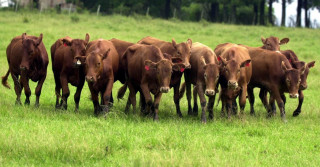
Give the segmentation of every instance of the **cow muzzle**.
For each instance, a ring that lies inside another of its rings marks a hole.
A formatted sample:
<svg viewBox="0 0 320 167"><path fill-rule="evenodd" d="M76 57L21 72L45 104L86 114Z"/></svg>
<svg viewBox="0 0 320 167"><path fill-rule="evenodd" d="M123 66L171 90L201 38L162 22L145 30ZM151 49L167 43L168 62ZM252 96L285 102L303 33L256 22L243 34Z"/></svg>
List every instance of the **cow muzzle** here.
<svg viewBox="0 0 320 167"><path fill-rule="evenodd" d="M163 93L168 93L170 88L168 87L160 87L160 92Z"/></svg>
<svg viewBox="0 0 320 167"><path fill-rule="evenodd" d="M299 96L299 94L290 94L290 96L289 94L290 98L298 98Z"/></svg>
<svg viewBox="0 0 320 167"><path fill-rule="evenodd" d="M300 85L299 89L302 90L308 89L307 88L308 86L306 84L304 85L300 84Z"/></svg>
<svg viewBox="0 0 320 167"><path fill-rule="evenodd" d="M205 91L205 95L210 96L214 96L215 95L215 91L211 89L206 89Z"/></svg>
<svg viewBox="0 0 320 167"><path fill-rule="evenodd" d="M228 83L228 87L232 89L234 89L238 88L238 84L237 81L230 81L229 79Z"/></svg>
<svg viewBox="0 0 320 167"><path fill-rule="evenodd" d="M93 83L94 81L94 77L92 76L86 76L86 81L90 83Z"/></svg>
<svg viewBox="0 0 320 167"><path fill-rule="evenodd" d="M191 64L189 63L185 63L185 69L191 69Z"/></svg>

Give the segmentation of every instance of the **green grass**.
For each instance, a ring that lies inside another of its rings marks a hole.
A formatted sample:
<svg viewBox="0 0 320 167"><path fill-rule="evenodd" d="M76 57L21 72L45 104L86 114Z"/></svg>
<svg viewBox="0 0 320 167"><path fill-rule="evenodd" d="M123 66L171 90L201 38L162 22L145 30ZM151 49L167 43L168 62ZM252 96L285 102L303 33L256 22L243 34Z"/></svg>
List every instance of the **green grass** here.
<svg viewBox="0 0 320 167"><path fill-rule="evenodd" d="M320 162L320 142L319 79L320 69L318 64L320 37L320 30L308 29L229 25L205 23L182 22L177 20L168 20L153 19L139 16L125 17L116 15L112 16L78 15L73 17L49 13L15 13L1 11L0 16L0 74L4 75L8 68L5 52L7 46L12 38L25 32L31 35L45 34L43 40L49 54L50 47L56 40L67 35L73 38L85 38L85 34L89 32L91 40L102 38L107 39L116 38L128 41L136 42L147 35L170 41L173 37L178 42L185 41L189 38L207 45L214 49L216 45L226 42L240 43L252 46L261 46L260 36L268 37L272 35L282 38L289 37L290 41L287 45L281 46L282 50L293 49L302 60L308 61L317 60L316 66L310 72L308 79L308 89L304 92L305 99L301 115L295 119L291 116L298 103L297 99L288 99L286 107L288 123L284 125L278 113L275 118L265 119L266 112L256 94L256 102L255 106L257 114L254 118L249 115L249 106L248 101L245 110L245 118L241 120L234 116L231 121L220 117L220 105L214 108L215 119L204 125L200 121L200 117L187 117L187 102L185 96L181 102L184 118L180 119L176 116L172 90L167 94L163 95L160 105L159 122L155 123L151 118L130 114L126 116L123 112L126 101L115 101L112 111L107 115L107 119L93 117L93 105L89 99L90 95L87 85L83 88L79 114L73 113L74 107L73 96L75 89L70 86L71 92L68 111L58 111L54 109L55 100L53 76L50 63L48 69L48 75L43 87L39 108L34 108L35 96L31 95L31 106L14 106L16 96L13 89L9 90L0 85L0 166L318 166ZM114 96L121 84L117 82L114 86L113 92ZM35 83L31 82L31 89L34 94ZM13 81L9 76L9 83L13 88ZM80 18L75 23L74 18Z"/></svg>

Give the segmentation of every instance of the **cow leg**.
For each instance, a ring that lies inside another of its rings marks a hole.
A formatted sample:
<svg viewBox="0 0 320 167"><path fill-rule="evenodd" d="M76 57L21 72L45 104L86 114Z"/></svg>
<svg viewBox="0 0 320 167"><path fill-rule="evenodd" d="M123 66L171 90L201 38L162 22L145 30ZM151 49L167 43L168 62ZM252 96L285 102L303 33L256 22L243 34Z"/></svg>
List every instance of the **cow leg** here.
<svg viewBox="0 0 320 167"><path fill-rule="evenodd" d="M110 108L113 107L114 100L113 97L112 90L111 93L110 100L108 105Z"/></svg>
<svg viewBox="0 0 320 167"><path fill-rule="evenodd" d="M197 84L197 90L200 100L202 111L201 115L201 119L202 123L206 123L206 100L204 94L204 88L201 84Z"/></svg>
<svg viewBox="0 0 320 167"><path fill-rule="evenodd" d="M297 109L293 112L293 116L296 117L297 116L301 113L301 109L304 99L304 95L302 90L299 90L298 94L299 92L299 103Z"/></svg>
<svg viewBox="0 0 320 167"><path fill-rule="evenodd" d="M129 113L129 109L131 104L132 104L133 112L134 113L135 113L136 107L136 92L137 92L134 88L130 83L128 83L129 91L130 91L127 104L125 111L125 113Z"/></svg>
<svg viewBox="0 0 320 167"><path fill-rule="evenodd" d="M21 98L20 100L22 89L22 85L20 81L19 83L19 75L15 75L15 74L11 72L11 75L14 82L14 87L16 95L17 96L15 104L17 105L21 105Z"/></svg>
<svg viewBox="0 0 320 167"><path fill-rule="evenodd" d="M180 101L179 95L180 81L178 84L174 85L174 101L176 108L177 115L181 118L183 117L180 109L180 105L179 101Z"/></svg>
<svg viewBox="0 0 320 167"><path fill-rule="evenodd" d="M243 84L242 89L240 93L239 101L240 109L240 116L241 118L244 114L244 110L246 103L246 99L247 87L248 86L244 85Z"/></svg>
<svg viewBox="0 0 320 167"><path fill-rule="evenodd" d="M78 84L76 92L74 96L75 106L75 112L78 113L79 111L79 105L81 93L82 89L84 85L84 81L85 83L84 79L83 82L81 79L79 86Z"/></svg>
<svg viewBox="0 0 320 167"><path fill-rule="evenodd" d="M29 80L26 75L27 75L26 72L27 71L22 71L21 79L20 80L23 86L25 92L26 100L25 98L25 103L26 105L30 105L30 101L31 91L29 85Z"/></svg>
<svg viewBox="0 0 320 167"><path fill-rule="evenodd" d="M222 95L221 93L220 98L222 104L221 111L221 115L220 113L221 117L221 118L225 117L225 115L226 103L225 98L223 94Z"/></svg>
<svg viewBox="0 0 320 167"><path fill-rule="evenodd" d="M214 96L210 96L209 99L208 106L207 104L207 109L209 112L209 119L213 120L212 119L214 118L213 109L215 98L215 94Z"/></svg>
<svg viewBox="0 0 320 167"><path fill-rule="evenodd" d="M143 95L145 98L146 105L146 109L145 114L152 114L152 106L153 104L151 95L147 84L142 84L141 86L141 90L143 94Z"/></svg>
<svg viewBox="0 0 320 167"><path fill-rule="evenodd" d="M193 89L193 98L194 100L193 113L194 116L198 116L198 110L197 99L198 95L197 93L197 89L196 85Z"/></svg>
<svg viewBox="0 0 320 167"><path fill-rule="evenodd" d="M275 98L274 100L273 94L272 96L270 93L269 103L268 108L267 112L268 110L268 117L272 117L272 116L276 115Z"/></svg>
<svg viewBox="0 0 320 167"><path fill-rule="evenodd" d="M60 75L55 73L54 71L55 88L56 99L56 103L55 107L56 109L60 109L61 105L59 104L60 96L61 98L60 92L61 88Z"/></svg>
<svg viewBox="0 0 320 167"><path fill-rule="evenodd" d="M283 92L281 95L281 99L283 100L284 106L285 107L286 102L286 98Z"/></svg>
<svg viewBox="0 0 320 167"><path fill-rule="evenodd" d="M255 115L254 106L255 99L253 91L253 88L249 87L247 88L248 90L247 89L248 95L248 97L250 105L250 113L251 115Z"/></svg>
<svg viewBox="0 0 320 167"><path fill-rule="evenodd" d="M62 87L62 105L61 105L63 109L67 110L67 100L70 94L70 92L68 86L67 76L65 75L61 75L60 78L61 83Z"/></svg>
<svg viewBox="0 0 320 167"><path fill-rule="evenodd" d="M262 88L260 88L259 96L261 101L263 104L265 108L269 113L270 111L268 110L270 110L267 98L267 90Z"/></svg>
<svg viewBox="0 0 320 167"><path fill-rule="evenodd" d="M112 77L110 78L109 79L107 83L106 89L103 94L104 105L103 108L103 114L105 114L109 112L109 106L108 106L110 99L112 91L113 84L114 82L114 78Z"/></svg>
<svg viewBox="0 0 320 167"><path fill-rule="evenodd" d="M140 96L140 109L141 113L145 113L146 106L145 97L144 97L142 92L139 92Z"/></svg>
<svg viewBox="0 0 320 167"><path fill-rule="evenodd" d="M281 97L281 93L275 88L273 88L273 95L276 101L277 101L278 107L279 108L281 117L283 121L284 122L286 123L287 122L286 118L285 113L284 103Z"/></svg>
<svg viewBox="0 0 320 167"><path fill-rule="evenodd" d="M185 85L186 83L186 93L188 105L188 115L192 115L193 113L191 103L191 97L192 99L191 94L191 84L186 82Z"/></svg>
<svg viewBox="0 0 320 167"><path fill-rule="evenodd" d="M159 117L158 114L159 110L158 112L159 108L159 104L161 99L162 93L159 93L155 95L154 98L154 121L159 121Z"/></svg>
<svg viewBox="0 0 320 167"><path fill-rule="evenodd" d="M43 84L46 78L46 73L40 80L37 85L36 89L35 90L36 99L35 106L38 107L39 107L39 101L40 97Z"/></svg>

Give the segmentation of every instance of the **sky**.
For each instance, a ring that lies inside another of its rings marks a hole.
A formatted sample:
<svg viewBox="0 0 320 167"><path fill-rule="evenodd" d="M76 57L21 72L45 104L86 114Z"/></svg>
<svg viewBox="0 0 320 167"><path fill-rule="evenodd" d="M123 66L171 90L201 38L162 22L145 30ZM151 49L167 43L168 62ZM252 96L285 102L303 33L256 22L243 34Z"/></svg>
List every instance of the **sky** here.
<svg viewBox="0 0 320 167"><path fill-rule="evenodd" d="M289 26L291 21L290 21L289 17L294 18L294 22L296 20L297 6L297 0L294 0L289 6L287 3L286 12L286 26ZM281 20L282 10L281 0L278 1L280 2L275 2L273 5L274 11L274 15L275 15L277 19L276 21L277 25L279 25L281 24ZM309 9L311 19L310 19L312 24L313 23L314 23L315 19L318 25L318 29L320 26L320 12L316 9ZM302 24L304 27L304 21L305 11L306 10L302 9Z"/></svg>

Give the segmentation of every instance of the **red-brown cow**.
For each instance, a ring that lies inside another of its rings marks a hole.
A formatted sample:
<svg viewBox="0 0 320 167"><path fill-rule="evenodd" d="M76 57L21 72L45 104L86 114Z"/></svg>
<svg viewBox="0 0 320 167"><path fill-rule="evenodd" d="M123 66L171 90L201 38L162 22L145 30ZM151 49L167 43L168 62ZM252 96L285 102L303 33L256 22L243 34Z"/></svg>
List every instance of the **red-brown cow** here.
<svg viewBox="0 0 320 167"><path fill-rule="evenodd" d="M132 104L134 113L135 112L136 102L136 92L138 91L142 94L145 99L147 113L150 113L151 109L154 108L154 120L158 120L158 110L161 97L162 93L166 93L170 90L169 86L172 72L172 70L178 71L185 67L183 63L177 64L173 64L170 59L170 56L165 54L163 55L159 48L152 45L146 45L136 44L129 47L123 56L121 61L126 65L126 69L127 79L126 83L123 87L119 89L118 98L122 98L127 87L129 87L130 92L129 97L125 111L128 112L130 105ZM152 102L152 98L150 92L154 95L154 103Z"/></svg>
<svg viewBox="0 0 320 167"><path fill-rule="evenodd" d="M174 39L172 39L172 43L164 41L151 37L148 36L140 40L138 43L142 44L153 45L159 47L162 52L168 54L172 56L172 58L178 58L182 59L182 63L186 66L186 70L191 68L189 61L191 53L192 41L193 40L189 39L185 42L177 44ZM173 71L171 78L170 84L170 88L173 87L174 89L174 102L176 106L176 110L179 117L182 117L179 101L179 91L181 80L181 79L184 69L183 70Z"/></svg>
<svg viewBox="0 0 320 167"><path fill-rule="evenodd" d="M86 69L86 75L85 77L89 87L91 93L91 97L93 102L95 115L106 114L109 110L109 102L112 102L112 91L113 83L118 80L117 76L119 64L119 56L117 51L111 42L107 40L100 39L90 42L89 45L90 46L87 50L85 59ZM99 92L101 97L101 104L103 108L99 105Z"/></svg>
<svg viewBox="0 0 320 167"><path fill-rule="evenodd" d="M9 69L5 76L2 77L2 83L5 87L10 88L7 81L9 74L11 74L15 87L15 92L17 96L16 100L16 104L21 104L20 96L23 88L25 89L25 93L26 97L25 104L30 104L30 100L31 92L29 85L29 79L35 82L38 82L37 86L35 90L36 97L36 101L35 105L39 107L39 101L41 90L47 74L48 58L47 52L45 47L42 41L43 36L41 33L39 37L30 36L25 33L21 35L14 38L8 46L6 51L7 55L7 60L9 65ZM21 74L20 80L18 79Z"/></svg>
<svg viewBox="0 0 320 167"><path fill-rule="evenodd" d="M201 104L202 112L201 119L204 124L206 121L205 111L208 110L209 112L209 118L213 120L213 109L215 97L217 89L217 84L219 77L219 69L220 67L216 56L212 49L207 46L197 42L192 45L191 52L190 63L193 68L186 70L184 74L185 78L185 83L181 85L180 92L180 97L182 97L186 88L187 90L186 94L188 102L188 115L198 115L197 95L199 95ZM194 106L192 111L191 102L191 84L195 85L194 92ZM207 105L206 99L204 95L209 96L209 101Z"/></svg>
<svg viewBox="0 0 320 167"><path fill-rule="evenodd" d="M289 92L290 97L295 98L298 96L298 92L300 83L300 76L304 73L305 69L304 67L301 69L294 69L291 65L287 58L283 55L279 53L262 49L256 48L248 48L249 52L252 62L252 75L251 80L248 86L248 93L249 99L251 106L251 114L254 114L254 109L253 107L254 103L254 99L253 88L258 87L268 90L273 98L277 101L278 106L280 110L281 116L284 122L286 122L284 104L281 95L284 92ZM270 109L267 110L270 111Z"/></svg>
<svg viewBox="0 0 320 167"><path fill-rule="evenodd" d="M252 67L250 64L251 61L248 50L244 47L235 44L230 43L226 44L222 44L217 46L215 50L220 61L221 61L222 65L220 72L221 74L219 81L222 90L221 91L222 107L221 114L224 115L224 109L226 108L229 120L231 116L231 111L232 103L236 98L239 95L240 114L244 114L243 113L245 107L246 101L247 86L250 81L252 73ZM223 50L223 52L216 52L216 51Z"/></svg>
<svg viewBox="0 0 320 167"><path fill-rule="evenodd" d="M86 50L87 45L89 41L89 34L86 33L85 40L81 39L73 39L69 37L59 38L51 47L51 52L52 68L54 75L55 82L56 102L56 108L59 109L62 107L63 109L67 109L67 100L70 94L68 85L69 83L77 88L76 92L74 96L75 106L75 112L78 112L81 92L85 81L84 66L79 57L85 56ZM61 88L62 90L62 97L60 93ZM59 100L61 96L60 105Z"/></svg>

